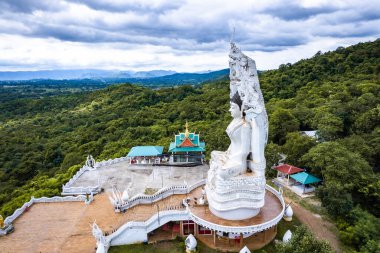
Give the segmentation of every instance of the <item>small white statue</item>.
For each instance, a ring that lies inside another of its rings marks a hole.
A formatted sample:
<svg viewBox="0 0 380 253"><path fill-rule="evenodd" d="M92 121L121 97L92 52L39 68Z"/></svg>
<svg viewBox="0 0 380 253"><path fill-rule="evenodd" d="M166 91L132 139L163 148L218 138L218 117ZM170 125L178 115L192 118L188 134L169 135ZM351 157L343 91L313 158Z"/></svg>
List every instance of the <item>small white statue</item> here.
<svg viewBox="0 0 380 253"><path fill-rule="evenodd" d="M251 253L251 252L246 245L245 247L240 250L239 253Z"/></svg>
<svg viewBox="0 0 380 253"><path fill-rule="evenodd" d="M95 160L92 155L88 155L87 158L85 165L89 167L94 168L95 166L95 162L96 164Z"/></svg>
<svg viewBox="0 0 380 253"><path fill-rule="evenodd" d="M125 189L123 192L122 197L121 198L123 202L127 202L129 199L128 189Z"/></svg>
<svg viewBox="0 0 380 253"><path fill-rule="evenodd" d="M97 242L97 248L96 253L104 253L108 252L108 248L110 247L109 242L108 242L106 237L103 234L103 233L95 221L94 222L92 225L92 233L95 238Z"/></svg>
<svg viewBox="0 0 380 253"><path fill-rule="evenodd" d="M185 242L186 248L186 252L188 253L197 251L196 250L197 244L197 240L195 238L191 233L186 239Z"/></svg>
<svg viewBox="0 0 380 253"><path fill-rule="evenodd" d="M284 220L288 221L292 221L293 211L291 205L289 204L286 208L284 213L284 217L283 215Z"/></svg>
<svg viewBox="0 0 380 253"><path fill-rule="evenodd" d="M292 237L292 232L289 230L287 230L284 235L283 237L283 241L284 243L288 243L290 241Z"/></svg>

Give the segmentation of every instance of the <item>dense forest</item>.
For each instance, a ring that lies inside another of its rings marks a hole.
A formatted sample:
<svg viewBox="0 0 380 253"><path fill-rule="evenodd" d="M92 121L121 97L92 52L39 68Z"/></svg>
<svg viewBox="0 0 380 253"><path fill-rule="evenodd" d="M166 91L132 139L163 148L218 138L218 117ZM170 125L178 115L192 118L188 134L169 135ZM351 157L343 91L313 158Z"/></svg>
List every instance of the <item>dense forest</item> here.
<svg viewBox="0 0 380 253"><path fill-rule="evenodd" d="M101 89L114 84L127 83L131 83L155 89L165 87L169 87L185 85L199 85L205 82L219 80L225 78L229 71L229 69L222 69L224 70L212 71L205 73L177 73L164 76L153 77L115 78L103 78L99 77L95 78L69 79L56 80L52 79L13 80L0 80L0 103L6 102L22 98L33 98L50 97L60 95L64 95Z"/></svg>
<svg viewBox="0 0 380 253"><path fill-rule="evenodd" d="M380 252L380 39L322 54L318 52L314 57L291 64L280 65L279 69L260 73L260 80L270 121L269 140L266 151L268 177L273 171L269 168L279 160L278 152L287 155L286 162L305 168L325 181L317 190L322 204L337 223L342 241L357 252ZM188 86L165 88L156 90L128 84L110 86L100 90L49 97L43 96L37 99L21 98L4 101L0 106L0 213L7 216L32 197L59 195L62 186L84 162L87 154L91 154L98 160L125 156L131 147L138 145L161 145L167 147L174 134L183 129L187 119L192 130L196 130L206 142L208 155L211 150L225 150L229 143L225 130L231 118L228 112L229 82L226 78L196 87ZM304 130L318 130L318 140L299 134Z"/></svg>

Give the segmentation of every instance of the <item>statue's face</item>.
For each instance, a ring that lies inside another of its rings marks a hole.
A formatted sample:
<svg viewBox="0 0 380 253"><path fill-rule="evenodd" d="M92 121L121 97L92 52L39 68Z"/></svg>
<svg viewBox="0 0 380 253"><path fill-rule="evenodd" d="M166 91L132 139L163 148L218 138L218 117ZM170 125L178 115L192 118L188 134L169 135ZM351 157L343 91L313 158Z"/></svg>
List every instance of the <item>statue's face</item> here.
<svg viewBox="0 0 380 253"><path fill-rule="evenodd" d="M239 106L235 103L231 102L230 104L230 108L229 111L231 112L231 116L234 118L241 118L241 112Z"/></svg>

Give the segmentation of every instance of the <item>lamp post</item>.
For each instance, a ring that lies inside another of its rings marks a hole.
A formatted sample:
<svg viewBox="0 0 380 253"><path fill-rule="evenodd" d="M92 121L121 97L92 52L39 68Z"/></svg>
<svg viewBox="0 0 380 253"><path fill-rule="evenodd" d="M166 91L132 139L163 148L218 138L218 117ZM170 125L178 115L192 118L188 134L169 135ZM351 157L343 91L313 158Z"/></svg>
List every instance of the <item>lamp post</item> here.
<svg viewBox="0 0 380 253"><path fill-rule="evenodd" d="M158 223L160 226L160 221L159 210L159 206L160 205L156 204L158 217Z"/></svg>
<svg viewBox="0 0 380 253"><path fill-rule="evenodd" d="M186 180L184 180L184 183L186 187L186 200L187 202L188 194L188 185Z"/></svg>

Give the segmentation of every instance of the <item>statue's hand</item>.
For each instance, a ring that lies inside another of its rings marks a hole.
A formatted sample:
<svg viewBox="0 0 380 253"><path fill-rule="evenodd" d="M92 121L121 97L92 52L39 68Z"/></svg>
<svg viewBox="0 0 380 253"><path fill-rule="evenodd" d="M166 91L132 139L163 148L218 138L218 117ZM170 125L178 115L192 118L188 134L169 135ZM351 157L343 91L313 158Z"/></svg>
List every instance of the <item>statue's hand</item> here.
<svg viewBox="0 0 380 253"><path fill-rule="evenodd" d="M245 120L249 122L254 121L254 118L258 115L253 108L251 108L245 111L246 116L245 114Z"/></svg>

